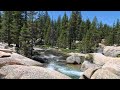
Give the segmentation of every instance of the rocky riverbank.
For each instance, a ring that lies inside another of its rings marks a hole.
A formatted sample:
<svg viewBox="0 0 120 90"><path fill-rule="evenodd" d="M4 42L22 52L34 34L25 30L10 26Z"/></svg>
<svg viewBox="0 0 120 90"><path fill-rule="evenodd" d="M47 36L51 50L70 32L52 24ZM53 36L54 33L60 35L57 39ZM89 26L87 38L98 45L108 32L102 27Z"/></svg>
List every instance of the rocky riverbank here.
<svg viewBox="0 0 120 90"><path fill-rule="evenodd" d="M78 77L76 78L80 77L80 79L120 79L120 58L118 57L120 49L120 47L118 46L106 46L102 47L102 52L100 53L91 53L87 54L77 53L70 53L66 54L66 55L60 52L58 52L55 48L54 50L48 49L50 50L39 49L35 50L35 51L39 57L34 57L32 58L37 60L33 60L29 58L23 56L14 52L14 48L9 48L9 47L6 49L5 45L0 44L0 78L3 79L70 79L75 76L75 78ZM79 70L68 68L69 65L70 67L73 65L77 65L79 66ZM48 64L47 65L45 68L44 64ZM62 62L62 66L61 63L58 63L58 62Z"/></svg>
<svg viewBox="0 0 120 90"><path fill-rule="evenodd" d="M102 49L101 51L103 52L97 53L84 54L78 53L70 53L68 54L74 57L74 61L78 62L77 61L79 60L81 63L81 65L80 70L83 71L83 75L80 76L80 79L120 79L120 57L118 57L120 54L120 46L107 46L103 45L105 46L102 45ZM84 57L84 58L81 62L81 59L79 59L76 60L75 56ZM70 61L73 62L73 60Z"/></svg>
<svg viewBox="0 0 120 90"><path fill-rule="evenodd" d="M120 61L120 58L118 57L116 57L120 54L119 51L120 51L119 46L115 47L117 46L107 46L103 45L105 46L102 45L102 48L99 49L101 49L99 53L81 54L83 53L68 53L66 58L67 59L63 61L66 63L71 64L75 64L80 65L80 71L84 72L83 73L80 77L80 79L120 79L119 70L120 72L119 68L120 64L119 65Z"/></svg>
<svg viewBox="0 0 120 90"><path fill-rule="evenodd" d="M95 53L91 54L93 55L93 61L92 63L88 61L85 60L82 64L81 66L81 70L84 72L82 76L81 75L80 79L120 79L120 73L119 75L120 71L120 58L115 57L111 57L105 56L99 53Z"/></svg>
<svg viewBox="0 0 120 90"><path fill-rule="evenodd" d="M51 70L43 67L43 64L39 62L28 58L14 52L10 49L4 49L4 46L3 48L1 44L2 49L1 47L0 50L0 78L3 79L71 79L71 78L61 73L54 70Z"/></svg>

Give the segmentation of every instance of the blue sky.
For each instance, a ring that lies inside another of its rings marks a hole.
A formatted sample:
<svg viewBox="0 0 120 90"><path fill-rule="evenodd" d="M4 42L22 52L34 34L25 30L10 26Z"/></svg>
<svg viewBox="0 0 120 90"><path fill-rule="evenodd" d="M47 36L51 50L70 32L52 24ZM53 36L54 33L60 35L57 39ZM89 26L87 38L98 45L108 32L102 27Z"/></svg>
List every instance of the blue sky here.
<svg viewBox="0 0 120 90"><path fill-rule="evenodd" d="M92 21L95 15L100 23L101 20L104 24L107 24L111 26L112 26L114 22L116 22L117 19L120 19L120 11L81 11L82 16L83 20L86 20L88 18ZM56 18L60 15L63 16L64 15L64 11L48 11L48 12L52 19L53 16L53 19L58 19ZM66 11L67 14L70 18L71 11Z"/></svg>

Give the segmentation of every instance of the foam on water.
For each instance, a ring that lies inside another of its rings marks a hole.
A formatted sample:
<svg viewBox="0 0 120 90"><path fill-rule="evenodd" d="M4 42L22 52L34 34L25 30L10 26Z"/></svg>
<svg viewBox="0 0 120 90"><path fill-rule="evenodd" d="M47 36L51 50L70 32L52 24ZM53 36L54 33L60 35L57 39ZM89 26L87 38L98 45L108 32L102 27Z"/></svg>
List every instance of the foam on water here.
<svg viewBox="0 0 120 90"><path fill-rule="evenodd" d="M51 59L56 57L56 56L51 54L49 55L44 55L44 58L51 58Z"/></svg>
<svg viewBox="0 0 120 90"><path fill-rule="evenodd" d="M53 62L49 63L51 64L48 64L47 68L51 70L56 70L64 74L71 76L78 76L78 77L82 75L83 73L84 72L79 72L81 71L71 69L65 66L61 66Z"/></svg>
<svg viewBox="0 0 120 90"><path fill-rule="evenodd" d="M83 72L72 70L66 70L65 68L61 68L57 70L59 70L59 71L66 74L71 75L81 76L83 73Z"/></svg>

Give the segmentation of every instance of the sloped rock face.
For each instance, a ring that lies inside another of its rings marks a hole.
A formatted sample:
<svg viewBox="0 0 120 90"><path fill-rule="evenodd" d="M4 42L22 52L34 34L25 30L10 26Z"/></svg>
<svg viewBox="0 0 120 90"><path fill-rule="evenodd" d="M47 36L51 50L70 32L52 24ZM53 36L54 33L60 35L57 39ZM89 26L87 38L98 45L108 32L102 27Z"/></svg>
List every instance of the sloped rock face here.
<svg viewBox="0 0 120 90"><path fill-rule="evenodd" d="M85 71L83 75L89 79L90 79L92 75L93 75L95 71L99 69L99 67L92 67L90 68L89 68Z"/></svg>
<svg viewBox="0 0 120 90"><path fill-rule="evenodd" d="M50 70L39 66L43 66L43 64L37 61L35 61L29 58L23 56L19 54L15 53L14 52L12 49L7 49L10 48L5 46L7 45L3 45L1 42L0 45L1 43L0 52L0 79L71 79L71 78L54 70Z"/></svg>
<svg viewBox="0 0 120 90"><path fill-rule="evenodd" d="M28 58L21 59L12 57L8 57L6 58L0 58L0 66L9 65L22 65L35 66L42 66L42 64L36 61L34 61Z"/></svg>
<svg viewBox="0 0 120 90"><path fill-rule="evenodd" d="M97 68L102 67L93 63L91 63L88 61L84 61L81 66L81 69L79 70L83 71L87 70L89 68Z"/></svg>
<svg viewBox="0 0 120 90"><path fill-rule="evenodd" d="M103 54L106 56L115 57L120 54L120 46L105 46L103 50Z"/></svg>
<svg viewBox="0 0 120 90"><path fill-rule="evenodd" d="M20 63L24 65L35 66L42 66L44 64L41 63L28 58L16 53L13 53L11 56L11 58L15 58L15 60L20 62Z"/></svg>
<svg viewBox="0 0 120 90"><path fill-rule="evenodd" d="M38 62L23 56L16 53L12 53L10 57L4 57L0 58L0 78L3 79L71 79L71 78L54 70L50 70L42 67L37 67L40 66L44 65Z"/></svg>
<svg viewBox="0 0 120 90"><path fill-rule="evenodd" d="M13 53L13 51L9 49L0 49L0 67L6 65L15 65L13 64L19 65L23 65L36 66L42 66L42 64L38 62L28 58L16 53Z"/></svg>
<svg viewBox="0 0 120 90"><path fill-rule="evenodd" d="M97 64L98 65L103 65L108 61L110 60L110 57L107 57L100 53L94 53L92 54L93 56L93 63Z"/></svg>
<svg viewBox="0 0 120 90"><path fill-rule="evenodd" d="M102 68L105 69L107 69L112 72L118 75L120 75L120 60L118 60L114 58L115 59L113 59L109 61L104 65L103 66Z"/></svg>
<svg viewBox="0 0 120 90"><path fill-rule="evenodd" d="M82 79L120 79L120 58L111 57L105 56L101 54L97 53L93 53L92 56L93 54L93 63L88 62L88 61L83 63L81 67L84 71L83 75L81 75L83 76L79 78ZM97 64L97 68L96 66Z"/></svg>
<svg viewBox="0 0 120 90"><path fill-rule="evenodd" d="M1 67L0 72L0 76L1 74L0 78L4 78L7 74L11 72L15 69L21 66L19 65L9 65Z"/></svg>
<svg viewBox="0 0 120 90"><path fill-rule="evenodd" d="M7 53L12 53L13 51L9 49L0 49L0 51Z"/></svg>
<svg viewBox="0 0 120 90"><path fill-rule="evenodd" d="M0 75L4 76L1 78L8 79L71 79L71 78L58 72L54 70L50 70L42 67L34 66L30 66L16 65L9 65L2 67L0 70Z"/></svg>
<svg viewBox="0 0 120 90"><path fill-rule="evenodd" d="M11 53L7 53L0 51L0 58L5 57L10 57L11 55Z"/></svg>
<svg viewBox="0 0 120 90"><path fill-rule="evenodd" d="M91 79L120 79L120 76L117 75L113 73L107 69L100 69L98 70L92 75Z"/></svg>
<svg viewBox="0 0 120 90"><path fill-rule="evenodd" d="M84 64L89 68L85 70L83 75L82 78L83 79L87 78L88 79L120 79L120 58L107 57L105 56L101 58L98 60L102 60L100 61L96 61L98 62L94 61L92 62L97 63L98 66L101 66L99 67L92 67L94 66L93 63L91 65L89 61L87 64L88 65ZM98 55L100 54L98 54L96 60L99 56ZM105 60L103 60L104 57ZM102 63L100 62L102 61Z"/></svg>

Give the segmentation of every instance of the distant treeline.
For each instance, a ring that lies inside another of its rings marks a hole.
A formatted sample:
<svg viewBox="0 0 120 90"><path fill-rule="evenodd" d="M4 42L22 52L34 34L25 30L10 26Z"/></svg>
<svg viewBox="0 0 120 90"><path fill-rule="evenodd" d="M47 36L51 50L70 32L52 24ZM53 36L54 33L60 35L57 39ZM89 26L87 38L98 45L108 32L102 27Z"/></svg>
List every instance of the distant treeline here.
<svg viewBox="0 0 120 90"><path fill-rule="evenodd" d="M97 21L97 17L95 16L92 22L88 19L84 21L82 18L81 13L80 11L72 11L72 12L69 19L66 13L66 11L63 16L64 17L58 16L58 19L56 20L51 19L47 11L1 11L0 14L0 41L8 43L9 47L12 44L16 44L16 48L18 53L20 53L20 50L26 56L31 57L33 53L33 46L36 45L44 45L54 47L62 48L67 49L65 48L76 50L74 49L78 49L81 52L85 53L94 52L97 48L102 39L105 39L105 44L107 45L111 45L115 44L120 45L120 25L119 18L116 23L113 24L113 26L110 26Z"/></svg>

